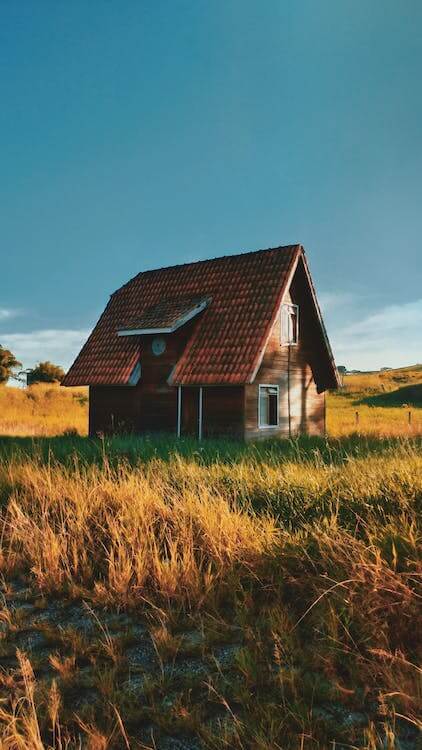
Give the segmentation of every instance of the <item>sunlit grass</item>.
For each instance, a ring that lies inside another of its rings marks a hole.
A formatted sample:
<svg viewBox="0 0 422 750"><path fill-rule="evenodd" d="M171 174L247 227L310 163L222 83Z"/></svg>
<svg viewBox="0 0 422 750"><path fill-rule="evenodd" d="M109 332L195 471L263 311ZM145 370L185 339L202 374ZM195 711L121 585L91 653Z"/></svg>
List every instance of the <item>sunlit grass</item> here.
<svg viewBox="0 0 422 750"><path fill-rule="evenodd" d="M327 394L327 434L334 437L345 436L354 433L384 437L393 436L411 437L422 434L422 408L416 408L411 406L399 407L371 406L360 403L358 398L354 395L334 394Z"/></svg>
<svg viewBox="0 0 422 750"><path fill-rule="evenodd" d="M422 558L421 550L422 466L420 407L371 406L362 401L380 388L367 380L348 384L343 392L328 395L328 438L308 438L247 444L230 441L122 436L92 440L86 437L87 401L85 390L40 385L27 391L0 388L0 526L0 583L23 580L41 601L84 599L91 606L123 610L148 618L155 645L162 658L175 658L181 646L180 624L187 622L211 641L217 630L236 633L243 646L232 672L181 691L174 706L163 709L167 691L162 676L151 682L149 699L129 703L115 675L128 679L120 643L101 630L101 649L111 665L95 676L102 697L98 709L86 706L87 715L68 708L79 661L94 663L99 648L75 632L61 631L49 664L56 677L48 691L38 684L26 655L19 654L20 673L11 676L0 670L0 684L9 690L10 700L0 702L0 750L146 747L137 741L140 713L164 727L181 727L200 736L206 748L233 750L304 750L346 747L373 750L401 747L397 734L398 721L420 729L422 700L420 627ZM372 715L373 720L362 733L321 718L317 707L329 705ZM236 717L229 730L213 732L201 720L201 702L211 697ZM2 629L19 627L19 613L4 609L0 614ZM395 389L391 374L386 393Z"/></svg>
<svg viewBox="0 0 422 750"><path fill-rule="evenodd" d="M402 406L389 405L388 396L403 389L404 400L407 396L406 387L422 386L422 366L378 373L365 373L346 376L342 390L327 394L327 432L329 436L339 437L356 433L361 435L409 437L422 434L422 401L418 391L416 404L403 402ZM88 389L81 388L69 389L54 385L39 384L26 389L0 387L0 436L32 436L45 437L74 432L82 436L87 435L88 421ZM368 404L366 400L383 395L387 397L385 404Z"/></svg>
<svg viewBox="0 0 422 750"><path fill-rule="evenodd" d="M124 441L97 442L98 461L74 457L58 462L52 457L9 453L0 460L1 529L0 572L6 581L21 575L44 597L81 597L94 604L160 615L154 633L161 651L178 648L169 626L187 615L207 628L206 622L226 623L241 632L245 646L231 680L214 686L241 716L229 740L213 738L204 746L218 748L327 748L336 740L368 750L378 748L379 726L358 741L317 719L313 705L332 700L349 710L382 703L384 720L393 739L396 713L416 725L420 720L421 691L418 661L421 644L417 622L420 615L422 456L418 441L363 442L364 450L348 453L343 442L292 442L280 453L275 443L230 454L229 444L213 445L213 454L201 455L198 444L185 444L185 456L158 445L162 458L152 454L142 461L142 449L149 441L137 442L138 460L124 458ZM19 715L2 710L4 747L42 748L49 719L44 709L37 709L35 687L26 661L21 662L28 673L26 701L20 704ZM113 724L100 711L89 725L92 736L110 738L94 747L122 747L122 732L113 732ZM53 661L65 691L73 662ZM125 703L118 707L126 737L136 730L136 720L125 714ZM104 694L113 696L112 685L103 684ZM119 445L121 457L112 456Z"/></svg>
<svg viewBox="0 0 422 750"><path fill-rule="evenodd" d="M48 436L62 434L69 431L83 435L87 434L88 405L88 389L84 388L65 389L56 384L37 384L25 389L0 386L0 435L31 436Z"/></svg>

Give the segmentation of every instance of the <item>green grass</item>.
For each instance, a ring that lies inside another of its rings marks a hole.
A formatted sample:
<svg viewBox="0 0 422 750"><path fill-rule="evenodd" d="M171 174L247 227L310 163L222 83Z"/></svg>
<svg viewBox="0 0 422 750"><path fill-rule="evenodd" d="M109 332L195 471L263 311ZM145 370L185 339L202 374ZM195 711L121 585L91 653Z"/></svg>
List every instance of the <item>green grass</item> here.
<svg viewBox="0 0 422 750"><path fill-rule="evenodd" d="M0 437L0 461L36 459L43 462L56 461L65 465L72 465L77 461L83 464L102 466L105 460L112 465L124 460L133 466L146 463L154 459L170 460L177 456L205 465L216 463L230 464L247 461L275 464L285 461L314 462L315 458L325 463L338 463L353 457L361 457L393 451L401 445L413 445L419 448L422 444L422 435L410 438L397 437L383 438L372 435L362 435L357 432L337 438L311 437L303 436L287 440L272 439L255 443L246 443L230 440L208 440L200 442L190 438L177 439L173 434L151 437L124 435L102 438L90 438L74 435L40 438Z"/></svg>

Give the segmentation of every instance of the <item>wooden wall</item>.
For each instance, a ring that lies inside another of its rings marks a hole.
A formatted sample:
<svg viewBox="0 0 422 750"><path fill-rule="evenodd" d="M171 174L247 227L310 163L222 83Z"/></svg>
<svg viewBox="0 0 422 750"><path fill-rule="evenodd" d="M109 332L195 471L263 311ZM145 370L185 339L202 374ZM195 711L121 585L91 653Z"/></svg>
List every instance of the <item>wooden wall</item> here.
<svg viewBox="0 0 422 750"><path fill-rule="evenodd" d="M177 429L177 387L150 383L143 383L134 387L120 386L90 387L90 435L130 432L139 433L164 432L175 433ZM244 386L203 387L203 437L218 437L243 438L244 430ZM198 437L198 420L199 388L182 387L182 408L181 431L183 436L189 435Z"/></svg>
<svg viewBox="0 0 422 750"><path fill-rule="evenodd" d="M218 437L218 436L243 439L244 427L244 386L203 386L202 391L202 435L206 438ZM181 402L182 406L181 415L181 434L197 437L199 428L199 387L182 387Z"/></svg>
<svg viewBox="0 0 422 750"><path fill-rule="evenodd" d="M135 395L135 388L122 386L90 386L89 391L89 433L91 437L101 433L108 434L122 432L131 432L136 431L139 417L139 402Z"/></svg>
<svg viewBox="0 0 422 750"><path fill-rule="evenodd" d="M263 439L271 437L286 437L301 434L319 435L325 433L325 393L318 394L311 365L314 358L313 349L313 339L308 329L304 309L307 303L303 297L293 293L293 287L292 292L285 295L284 302L291 302L299 304L299 341L297 345L286 346L280 344L280 314L276 319L258 372L254 383L245 386L245 439ZM258 394L260 384L277 384L279 388L279 427L258 428Z"/></svg>
<svg viewBox="0 0 422 750"><path fill-rule="evenodd" d="M211 437L219 435L252 439L261 439L273 436L284 437L304 433L316 435L325 433L325 394L316 392L315 376L320 384L328 376L322 371L321 334L303 268L299 266L284 302L299 303L299 344L291 347L280 345L280 315L276 320L254 383L244 386L216 386L203 388L203 437ZM177 388L168 384L168 379L199 319L195 318L174 334L165 337L167 345L165 353L157 357L152 354L152 336L140 337L140 356L142 372L139 384L133 387L99 386L90 388L90 434L124 431L177 433ZM279 384L279 427L258 429L258 388L260 384ZM197 435L198 411L198 388L189 389L182 387L182 434Z"/></svg>
<svg viewBox="0 0 422 750"><path fill-rule="evenodd" d="M233 438L243 438L244 432L244 386L216 386L216 387L203 387L203 433L204 437L210 437L223 436Z"/></svg>
<svg viewBox="0 0 422 750"><path fill-rule="evenodd" d="M177 432L177 388L168 385L168 379L186 344L198 320L194 319L173 334L163 336L166 341L166 351L158 357L154 355L151 348L153 336L139 336L140 359L142 371L139 383L135 386L96 386L90 388L90 405L89 434L132 431L136 433L153 432Z"/></svg>

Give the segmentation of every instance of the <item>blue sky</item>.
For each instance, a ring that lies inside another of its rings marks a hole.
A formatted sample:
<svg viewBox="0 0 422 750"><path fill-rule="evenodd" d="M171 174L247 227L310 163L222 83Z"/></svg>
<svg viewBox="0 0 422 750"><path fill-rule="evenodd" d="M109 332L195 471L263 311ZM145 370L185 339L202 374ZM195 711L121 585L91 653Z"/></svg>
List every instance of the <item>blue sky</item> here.
<svg viewBox="0 0 422 750"><path fill-rule="evenodd" d="M357 368L403 365L422 360L422 3L418 0L194 0L33 1L0 3L0 345L11 347L26 366L47 358L68 367L112 292L139 271L163 265L295 242L305 245L338 363Z"/></svg>

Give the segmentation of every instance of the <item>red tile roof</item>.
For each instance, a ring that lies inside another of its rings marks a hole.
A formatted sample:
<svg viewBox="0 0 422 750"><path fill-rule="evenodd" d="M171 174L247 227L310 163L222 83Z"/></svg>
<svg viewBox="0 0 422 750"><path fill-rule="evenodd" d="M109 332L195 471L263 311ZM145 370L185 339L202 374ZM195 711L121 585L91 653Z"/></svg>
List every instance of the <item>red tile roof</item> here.
<svg viewBox="0 0 422 750"><path fill-rule="evenodd" d="M173 372L172 384L242 384L252 380L274 318L296 259L304 251L300 245L294 245L229 256L159 269L140 273L114 293L96 326L64 380L65 385L127 384L131 373L139 358L139 340L137 336L118 336L116 332L129 322L150 320L162 305L161 322L170 315L171 301L179 299L186 305L186 299L209 298L208 306L201 314L186 347Z"/></svg>
<svg viewBox="0 0 422 750"><path fill-rule="evenodd" d="M207 298L197 296L192 296L161 300L159 303L145 309L142 314L130 319L121 326L122 330L157 330L176 329L189 316L193 316L206 306L208 302Z"/></svg>

